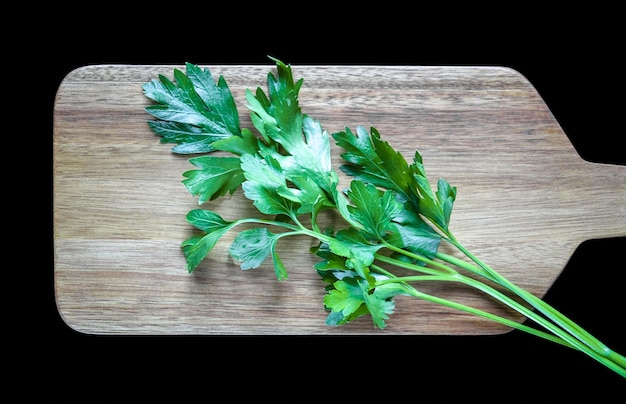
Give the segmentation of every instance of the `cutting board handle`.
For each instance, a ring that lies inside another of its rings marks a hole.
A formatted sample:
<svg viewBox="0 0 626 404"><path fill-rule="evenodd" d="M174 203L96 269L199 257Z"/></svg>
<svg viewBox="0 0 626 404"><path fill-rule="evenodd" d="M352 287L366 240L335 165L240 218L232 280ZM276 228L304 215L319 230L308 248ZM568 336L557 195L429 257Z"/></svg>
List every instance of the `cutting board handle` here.
<svg viewBox="0 0 626 404"><path fill-rule="evenodd" d="M580 217L591 228L595 238L620 237L626 236L626 166L585 161L586 168L584 172L588 173L589 180L580 188L581 192L577 197L577 203L582 204L589 217Z"/></svg>

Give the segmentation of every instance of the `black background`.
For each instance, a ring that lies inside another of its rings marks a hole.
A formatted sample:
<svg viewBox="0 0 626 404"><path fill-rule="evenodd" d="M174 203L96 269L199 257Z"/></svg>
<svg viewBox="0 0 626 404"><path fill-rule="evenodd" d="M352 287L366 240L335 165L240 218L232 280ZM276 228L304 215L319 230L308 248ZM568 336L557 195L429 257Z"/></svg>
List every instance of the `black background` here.
<svg viewBox="0 0 626 404"><path fill-rule="evenodd" d="M63 77L78 66L106 63L137 64L269 64L267 55L272 55L289 64L490 65L508 66L522 73L536 88L583 159L626 165L623 122L622 28L615 22L617 11L570 10L516 9L498 14L498 10L486 10L477 17L462 10L450 19L451 10L414 10L387 6L339 14L335 8L309 5L298 12L295 5L263 4L228 9L213 5L202 8L183 3L166 10L155 5L143 8L139 15L129 14L123 7L92 11L68 10L51 20L49 28L22 48L20 66L26 65L40 93L42 76L46 96L30 102L43 107L41 132L36 136L47 145L47 171L51 174L52 114L55 93ZM495 336L422 336L366 338L153 336L102 337L78 334L66 326L58 315L54 298L52 237L47 261L37 273L38 289L29 293L41 303L29 312L27 334L29 343L17 377L54 382L55 388L46 393L62 400L75 398L81 389L94 398L133 400L155 396L170 401L242 401L246 399L281 401L383 399L387 402L425 399L427 394L449 402L454 394L484 400L526 401L540 398L542 394L580 397L584 394L623 395L624 381L584 355L518 332ZM624 327L626 272L622 254L626 249L626 238L585 241L544 298L616 350L626 354L626 334ZM580 194L580 202L593 209L593 195Z"/></svg>

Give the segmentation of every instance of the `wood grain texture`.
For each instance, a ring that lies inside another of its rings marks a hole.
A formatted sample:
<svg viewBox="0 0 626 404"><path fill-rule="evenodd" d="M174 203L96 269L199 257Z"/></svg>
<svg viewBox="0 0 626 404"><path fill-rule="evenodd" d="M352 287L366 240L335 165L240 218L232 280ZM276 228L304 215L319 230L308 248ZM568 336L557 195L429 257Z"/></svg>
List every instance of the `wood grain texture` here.
<svg viewBox="0 0 626 404"><path fill-rule="evenodd" d="M312 240L297 238L278 246L290 278L279 283L269 262L259 269L244 271L226 253L234 234L228 234L193 274L187 273L180 243L194 232L184 215L198 204L182 185L182 172L192 168L185 157L172 154L147 127L146 99L140 85L162 74L172 78L174 65L95 65L81 67L68 74L58 89L54 109L53 156L54 271L57 307L66 324L79 332L101 334L496 334L510 330L497 324L420 300L400 297L384 331L375 330L368 317L338 328L324 325L323 284L311 268L317 259L306 252ZM581 159L532 85L520 73L505 67L345 66L293 66L294 76L305 78L299 101L304 111L321 122L330 133L358 125L373 126L409 159L418 148L432 181L442 176L459 189L450 228L468 248L516 284L543 297L582 240L626 235L626 167L586 162ZM266 87L266 76L272 65L208 66L215 78L224 75L240 108L242 126L251 127L244 95L246 88ZM459 286L428 284L421 289L522 321L475 292ZM226 219L256 214L249 201L239 192L209 204ZM336 168L339 164L338 149L332 154Z"/></svg>

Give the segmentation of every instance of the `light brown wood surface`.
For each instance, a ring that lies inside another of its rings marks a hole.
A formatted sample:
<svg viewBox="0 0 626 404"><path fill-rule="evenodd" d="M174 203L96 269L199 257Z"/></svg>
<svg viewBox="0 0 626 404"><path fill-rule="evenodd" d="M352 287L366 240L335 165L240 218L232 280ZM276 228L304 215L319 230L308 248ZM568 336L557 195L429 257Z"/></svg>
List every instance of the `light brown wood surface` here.
<svg viewBox="0 0 626 404"><path fill-rule="evenodd" d="M173 79L173 69L185 66L155 65L96 65L82 67L69 73L59 87L54 108L53 158L54 273L57 307L66 324L79 332L97 334L497 334L510 330L493 322L416 299L400 297L384 331L374 329L369 317L335 328L324 324L327 313L323 308L324 284L312 268L317 259L306 252L314 241L303 238L279 244L280 255L288 268L290 279L278 282L269 261L258 269L242 271L226 252L234 231L220 241L210 256L190 275L179 244L194 232L184 215L199 204L182 186L182 172L192 168L186 156L174 155L145 124L152 117L143 110L151 102L143 94L141 85L163 74ZM532 85L519 73L506 67L362 66L293 66L294 76L305 80L299 99L304 112L317 119L330 133L359 125L376 127L387 140L410 160L416 148L422 154L427 173L433 182L441 176L459 189L450 227L465 246L513 282L542 297L561 272L576 247L585 240L626 235L626 167L583 161ZM266 76L275 66L206 65L215 77L224 75L239 106L243 126L252 128L245 105L244 89L266 88ZM432 283L421 290L508 316L488 299L466 288ZM239 192L206 205L228 220L255 213L251 203ZM333 156L335 167L341 163L336 147Z"/></svg>

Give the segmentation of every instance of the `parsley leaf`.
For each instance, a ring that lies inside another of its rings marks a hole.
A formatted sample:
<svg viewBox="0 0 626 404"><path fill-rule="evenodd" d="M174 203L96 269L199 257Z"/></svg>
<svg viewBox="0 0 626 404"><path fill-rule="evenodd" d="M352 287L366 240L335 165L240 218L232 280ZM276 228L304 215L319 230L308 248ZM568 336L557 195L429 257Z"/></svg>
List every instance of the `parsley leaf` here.
<svg viewBox="0 0 626 404"><path fill-rule="evenodd" d="M433 192L425 172L421 154L416 150L412 165L408 163L404 156L387 142L382 140L379 132L372 127L370 133L362 126L358 126L355 134L348 128L344 131L333 133L337 145L345 149L341 156L347 162L340 167L342 171L358 180L371 183L379 187L397 192L413 205L413 209L433 222L438 228L447 233L453 204L456 197L456 188L451 186L443 179L439 179L437 193Z"/></svg>
<svg viewBox="0 0 626 404"><path fill-rule="evenodd" d="M202 204L209 200L213 200L228 193L231 194L237 190L241 184L244 178L243 172L240 166L239 158L235 157L201 156L189 159L189 162L201 169L185 171L183 175L185 178L182 182L192 195L198 196L198 203Z"/></svg>
<svg viewBox="0 0 626 404"><path fill-rule="evenodd" d="M344 151L340 156L346 161L340 168L343 172L361 181L370 183L376 186L392 190L405 196L409 199L413 196L415 187L415 179L410 175L411 171L401 152L396 151L386 142L381 140L380 133L372 127L370 135L364 127L358 126L355 134L348 128L344 131L332 134L338 146L342 147Z"/></svg>
<svg viewBox="0 0 626 404"><path fill-rule="evenodd" d="M237 224L237 222L229 221L224 220L221 216L216 213L207 210L199 209L194 209L187 214L187 218L188 222L203 232L203 233L195 235L182 242L181 246L185 255L187 262L187 269L191 273L197 266L211 251L222 236L229 230Z"/></svg>
<svg viewBox="0 0 626 404"><path fill-rule="evenodd" d="M398 201L394 192L390 190L382 191L371 184L366 184L359 180L355 180L351 182L348 193L349 199L354 204L348 207L352 218L361 225L364 233L370 238L374 240L381 240L385 238L390 230L392 221L400 212L402 208L402 204ZM373 205L371 201L380 201Z"/></svg>
<svg viewBox="0 0 626 404"><path fill-rule="evenodd" d="M336 273L332 275L339 275L327 289L328 293L324 298L324 305L330 312L326 320L326 324L335 326L347 323L364 315L370 315L376 327L382 329L386 327L385 322L394 311L396 307L392 297L407 293L401 286L392 283L376 287L372 292L368 284L358 277L352 276L348 273Z"/></svg>
<svg viewBox="0 0 626 404"><path fill-rule="evenodd" d="M153 80L143 85L144 95L158 103L147 107L146 111L159 120L149 121L149 125L156 134L162 137L161 142L179 144L171 150L183 154L202 153L214 151L212 143L218 140L234 136L241 136L239 117L234 100L225 80L221 75L216 85L208 68L203 69L190 63L186 63L186 74L178 69L174 70L175 83L163 75L159 75L159 81Z"/></svg>
<svg viewBox="0 0 626 404"><path fill-rule="evenodd" d="M241 262L240 267L245 270L259 267L270 254L274 262L276 275L279 280L286 279L288 276L285 268L276 251L276 243L283 236L271 233L266 227L261 227L242 231L236 237L229 250L230 255Z"/></svg>

